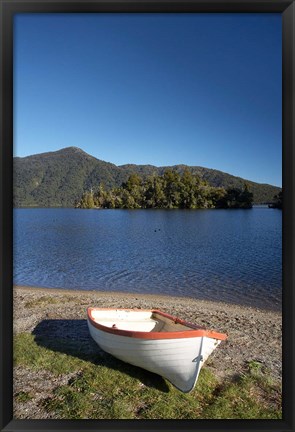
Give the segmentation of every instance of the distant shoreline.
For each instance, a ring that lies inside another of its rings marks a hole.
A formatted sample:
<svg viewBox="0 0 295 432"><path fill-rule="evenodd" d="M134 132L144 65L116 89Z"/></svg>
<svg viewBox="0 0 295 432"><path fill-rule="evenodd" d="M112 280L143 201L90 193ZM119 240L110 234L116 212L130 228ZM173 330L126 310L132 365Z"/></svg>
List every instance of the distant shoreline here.
<svg viewBox="0 0 295 432"><path fill-rule="evenodd" d="M176 208L166 209L168 208L140 208L136 209L120 208L114 208L110 209L108 208L96 207L88 209L83 209L72 206L73 207L54 206L46 207L36 206L38 205L33 206L29 206L13 207L14 210L21 209L62 209L67 210L65 209L86 210L149 210L169 210L167 211L183 210L188 211L186 210L192 211L201 210L219 210L217 211L224 210L249 210L253 209L258 208L272 209L272 207L269 207L270 202L269 204L253 204L252 208L243 209L241 208L196 208L192 209Z"/></svg>

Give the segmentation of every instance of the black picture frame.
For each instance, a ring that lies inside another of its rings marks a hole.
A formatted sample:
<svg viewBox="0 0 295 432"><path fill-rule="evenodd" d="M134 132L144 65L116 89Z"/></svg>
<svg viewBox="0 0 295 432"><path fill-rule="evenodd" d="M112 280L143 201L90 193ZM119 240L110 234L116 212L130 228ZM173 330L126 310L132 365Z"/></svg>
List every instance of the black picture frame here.
<svg viewBox="0 0 295 432"><path fill-rule="evenodd" d="M0 317L1 321L0 342L1 351L0 388L0 431L49 431L74 430L89 431L94 430L107 431L114 430L130 431L187 430L209 431L230 430L241 431L245 430L262 431L270 430L293 431L294 427L294 317L294 277L295 261L294 257L295 177L294 118L295 112L294 97L295 85L294 80L295 50L295 8L294 1L276 0L111 0L37 0L33 1L21 0L0 0L1 62L1 106L0 129L1 133L0 156L0 198L1 214L0 245L1 249L0 268ZM171 13L192 12L209 12L268 13L277 12L282 14L283 30L283 59L282 63L283 81L283 134L282 139L283 155L283 291L283 420L154 420L150 421L136 420L117 421L97 420L13 420L13 288L13 274L12 267L13 249L12 245L13 235L13 194L12 190L13 178L13 16L17 13L37 13L125 12L167 12Z"/></svg>

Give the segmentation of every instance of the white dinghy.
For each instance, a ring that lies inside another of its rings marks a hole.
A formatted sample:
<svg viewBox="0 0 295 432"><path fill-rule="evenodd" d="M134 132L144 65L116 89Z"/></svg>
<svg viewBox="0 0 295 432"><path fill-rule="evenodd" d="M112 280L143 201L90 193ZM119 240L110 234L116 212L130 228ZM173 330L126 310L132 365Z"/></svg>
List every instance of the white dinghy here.
<svg viewBox="0 0 295 432"><path fill-rule="evenodd" d="M208 330L203 327L195 325L174 317L158 310L116 309L103 309L90 307L87 311L89 331L92 337L104 351L123 361L142 368L160 375L168 380L177 388L183 392L189 392L194 388L201 368L208 357L219 344L223 340L227 338L226 334Z"/></svg>

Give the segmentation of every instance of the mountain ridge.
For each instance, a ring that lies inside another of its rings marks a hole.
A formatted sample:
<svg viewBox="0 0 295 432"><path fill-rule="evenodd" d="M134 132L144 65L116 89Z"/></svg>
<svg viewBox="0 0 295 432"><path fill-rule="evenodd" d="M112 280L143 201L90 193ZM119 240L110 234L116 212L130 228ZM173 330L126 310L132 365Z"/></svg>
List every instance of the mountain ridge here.
<svg viewBox="0 0 295 432"><path fill-rule="evenodd" d="M56 151L42 153L21 157L14 157L14 207L32 206L47 207L73 207L75 200L80 198L84 192L96 187L102 182L107 189L119 186L128 179L130 174L136 173L144 177L155 174L162 175L166 169L173 169L181 173L186 169L199 176L213 186L228 188L243 187L246 182L254 195L254 204L272 202L274 195L281 191L280 187L267 184L261 184L214 169L197 166L189 166L183 164L159 167L152 165L123 164L118 166L112 163L101 160L87 153L79 147L70 146Z"/></svg>

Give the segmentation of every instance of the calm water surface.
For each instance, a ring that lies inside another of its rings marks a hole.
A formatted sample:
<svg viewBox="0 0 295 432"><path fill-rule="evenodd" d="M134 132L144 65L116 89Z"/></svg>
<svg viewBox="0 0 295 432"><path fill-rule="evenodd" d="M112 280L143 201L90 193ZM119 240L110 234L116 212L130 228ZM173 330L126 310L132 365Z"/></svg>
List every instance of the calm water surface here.
<svg viewBox="0 0 295 432"><path fill-rule="evenodd" d="M58 288L130 292L137 293L158 293L230 302L274 309L279 309L281 305L282 277L282 211L265 208L255 208L251 210L88 210L62 209L14 209L14 284Z"/></svg>

